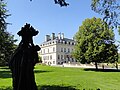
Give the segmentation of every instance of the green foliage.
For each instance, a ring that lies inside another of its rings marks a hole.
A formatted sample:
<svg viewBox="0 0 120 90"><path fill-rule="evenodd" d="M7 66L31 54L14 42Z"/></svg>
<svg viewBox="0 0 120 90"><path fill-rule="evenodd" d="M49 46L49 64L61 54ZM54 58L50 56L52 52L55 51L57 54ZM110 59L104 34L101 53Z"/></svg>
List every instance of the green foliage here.
<svg viewBox="0 0 120 90"><path fill-rule="evenodd" d="M39 62L42 63L42 57L39 55L38 54Z"/></svg>
<svg viewBox="0 0 120 90"><path fill-rule="evenodd" d="M76 44L75 49L73 53L73 55L76 59L82 63L87 63L94 62L98 63L103 62L108 62L112 63L118 60L117 46L114 43L114 34L113 32L106 23L99 18L98 19L94 17L95 18L90 19L86 19L82 24L83 25L79 27L79 31L77 32L75 36Z"/></svg>
<svg viewBox="0 0 120 90"><path fill-rule="evenodd" d="M61 7L64 6L68 6L69 4L65 2L67 1L63 0L54 0L55 4L59 4Z"/></svg>
<svg viewBox="0 0 120 90"><path fill-rule="evenodd" d="M120 88L120 80L119 75L120 77L120 71L112 70L101 70L97 71L93 69L88 69L74 68L56 67L47 66L37 65L35 68L35 77L38 88L38 90L76 90L98 90L96 89L100 88L100 90L119 90ZM11 89L12 85L12 80L10 76L11 75L9 69L1 68L0 71L0 90L13 90ZM2 72L5 71L7 72Z"/></svg>
<svg viewBox="0 0 120 90"><path fill-rule="evenodd" d="M120 63L120 53L118 53L118 63Z"/></svg>
<svg viewBox="0 0 120 90"><path fill-rule="evenodd" d="M100 14L104 16L103 20L104 19L111 27L118 27L120 25L119 20L120 20L119 15L120 17L120 11L119 13L120 9L120 1L118 0L92 0L92 5L91 3L92 10L96 11L95 12Z"/></svg>
<svg viewBox="0 0 120 90"><path fill-rule="evenodd" d="M14 42L16 42L16 40L14 40L14 36L10 34L10 33L6 31L7 25L6 21L4 20L10 15L7 15L7 11L5 7L6 7L6 5L2 0L0 3L0 65L6 65L7 64L9 59L10 59L10 57L13 52L15 48Z"/></svg>

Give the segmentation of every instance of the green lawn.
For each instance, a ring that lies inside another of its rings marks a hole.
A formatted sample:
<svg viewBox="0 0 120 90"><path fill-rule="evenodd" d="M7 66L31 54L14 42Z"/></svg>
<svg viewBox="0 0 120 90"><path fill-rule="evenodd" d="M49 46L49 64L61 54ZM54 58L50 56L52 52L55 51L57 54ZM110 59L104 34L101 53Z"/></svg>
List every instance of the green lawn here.
<svg viewBox="0 0 120 90"><path fill-rule="evenodd" d="M38 86L39 90L97 90L99 88L101 90L120 90L120 71L112 70L99 70L97 71L93 69L88 69L72 68L58 67L54 67L38 65L35 68L35 72L36 82ZM6 67L1 67L0 70L0 90L10 90L12 85L11 73L10 72Z"/></svg>

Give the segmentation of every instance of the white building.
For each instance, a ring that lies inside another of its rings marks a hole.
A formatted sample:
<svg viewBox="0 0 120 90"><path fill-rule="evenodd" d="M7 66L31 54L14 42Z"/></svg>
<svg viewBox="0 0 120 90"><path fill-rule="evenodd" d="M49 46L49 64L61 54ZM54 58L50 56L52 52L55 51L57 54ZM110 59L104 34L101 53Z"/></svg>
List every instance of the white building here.
<svg viewBox="0 0 120 90"><path fill-rule="evenodd" d="M59 33L58 36L55 36L55 33L52 33L51 38L50 35L46 35L45 38L45 42L43 42L40 46L41 48L40 55L42 59L42 63L44 63L48 65L59 65L65 63L76 62L76 60L71 56L71 52L73 51L75 43L75 41L71 39L65 38L64 39L64 34Z"/></svg>

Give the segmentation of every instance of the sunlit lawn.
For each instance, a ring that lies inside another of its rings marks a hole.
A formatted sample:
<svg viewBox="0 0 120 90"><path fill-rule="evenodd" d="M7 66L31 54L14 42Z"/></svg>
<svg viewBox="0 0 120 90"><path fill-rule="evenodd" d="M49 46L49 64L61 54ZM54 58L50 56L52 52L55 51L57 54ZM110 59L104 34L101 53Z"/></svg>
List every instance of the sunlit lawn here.
<svg viewBox="0 0 120 90"><path fill-rule="evenodd" d="M37 65L35 68L35 72L36 82L38 86L39 90L77 90L98 90L96 89L105 90L120 90L120 71L112 70L101 70L97 71L93 69L86 69L74 68L56 67L47 66ZM5 68L6 67L1 67L0 72L0 90L10 90L12 85L11 73L10 73L9 69ZM7 89L2 89L4 88L9 88Z"/></svg>

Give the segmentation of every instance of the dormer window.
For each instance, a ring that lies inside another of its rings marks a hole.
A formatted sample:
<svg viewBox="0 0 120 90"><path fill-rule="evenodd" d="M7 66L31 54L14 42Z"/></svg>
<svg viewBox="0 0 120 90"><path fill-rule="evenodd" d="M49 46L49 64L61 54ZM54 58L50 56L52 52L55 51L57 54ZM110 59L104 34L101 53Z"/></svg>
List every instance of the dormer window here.
<svg viewBox="0 0 120 90"><path fill-rule="evenodd" d="M70 46L70 42L68 42L69 44Z"/></svg>
<svg viewBox="0 0 120 90"><path fill-rule="evenodd" d="M66 44L67 44L66 40L65 43Z"/></svg>
<svg viewBox="0 0 120 90"><path fill-rule="evenodd" d="M72 42L72 45L74 45L74 42Z"/></svg>

